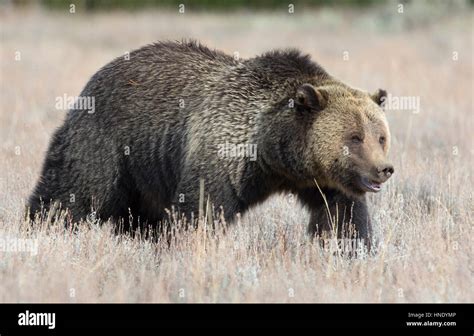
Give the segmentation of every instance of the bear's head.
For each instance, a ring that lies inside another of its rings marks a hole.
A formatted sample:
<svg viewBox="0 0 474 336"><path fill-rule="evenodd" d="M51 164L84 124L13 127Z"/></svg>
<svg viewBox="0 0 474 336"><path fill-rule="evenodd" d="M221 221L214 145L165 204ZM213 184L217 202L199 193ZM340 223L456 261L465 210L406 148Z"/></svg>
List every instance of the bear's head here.
<svg viewBox="0 0 474 336"><path fill-rule="evenodd" d="M378 90L374 95L350 87L339 82L330 83L315 87L309 83L298 86L293 97L293 106L286 108L272 124L278 123L275 128L271 127L267 128L267 139L272 139L272 152L263 153L268 159L272 158L275 166L279 166L280 173L301 186L315 186L314 179L323 187L335 188L352 197L359 197L368 192L378 192L383 184L394 172L394 168L388 161L387 156L390 145L390 133L382 106L386 96L385 90Z"/></svg>

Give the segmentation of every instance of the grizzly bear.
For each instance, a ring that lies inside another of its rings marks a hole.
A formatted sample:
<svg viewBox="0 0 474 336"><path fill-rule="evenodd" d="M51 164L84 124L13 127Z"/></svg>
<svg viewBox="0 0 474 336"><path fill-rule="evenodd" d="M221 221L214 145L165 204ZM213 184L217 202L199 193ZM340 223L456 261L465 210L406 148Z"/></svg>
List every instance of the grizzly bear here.
<svg viewBox="0 0 474 336"><path fill-rule="evenodd" d="M63 125L54 133L46 157L41 176L29 200L30 213L33 219L38 211L42 216L52 204L59 203L73 221L84 219L93 212L102 220L110 219L131 229L144 223L158 228L166 212L172 207L185 216L197 215L200 199L200 184L204 184L205 198L222 211L228 223L238 214L263 201L273 194L287 192L294 193L310 212L309 232L314 235L337 226L340 235L370 239L371 229L365 197L366 192L377 192L394 171L387 158L390 142L390 132L381 106L387 94L382 89L371 95L340 82L305 55L294 49L271 51L251 59L238 59L221 52L212 50L194 41L178 42L159 42L131 52L128 57L117 58L97 72L86 85L80 96L94 98L95 105L93 111L76 108L70 110Z"/></svg>

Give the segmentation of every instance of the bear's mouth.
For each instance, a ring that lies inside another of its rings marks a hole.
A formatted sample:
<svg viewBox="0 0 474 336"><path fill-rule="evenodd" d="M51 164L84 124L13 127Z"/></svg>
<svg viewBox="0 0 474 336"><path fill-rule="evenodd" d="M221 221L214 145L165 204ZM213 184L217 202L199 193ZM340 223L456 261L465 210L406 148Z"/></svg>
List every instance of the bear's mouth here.
<svg viewBox="0 0 474 336"><path fill-rule="evenodd" d="M361 177L359 180L359 183L362 189L369 192L379 192L381 189L381 183L374 180L371 180L365 177Z"/></svg>

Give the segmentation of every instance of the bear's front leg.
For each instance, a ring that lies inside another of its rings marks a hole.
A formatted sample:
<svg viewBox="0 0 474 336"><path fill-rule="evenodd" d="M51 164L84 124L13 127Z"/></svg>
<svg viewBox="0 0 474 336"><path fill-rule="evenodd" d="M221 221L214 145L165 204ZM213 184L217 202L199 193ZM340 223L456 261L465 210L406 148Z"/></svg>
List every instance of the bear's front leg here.
<svg viewBox="0 0 474 336"><path fill-rule="evenodd" d="M350 198L338 191L333 189L322 189L325 199L317 188L311 188L300 191L300 197L303 203L309 207L310 213L310 220L308 228L308 232L312 237L317 236L323 237L325 233L337 232L337 239L359 239L370 251L371 245L372 233L372 229L365 197L359 198ZM351 241L344 242L345 244Z"/></svg>

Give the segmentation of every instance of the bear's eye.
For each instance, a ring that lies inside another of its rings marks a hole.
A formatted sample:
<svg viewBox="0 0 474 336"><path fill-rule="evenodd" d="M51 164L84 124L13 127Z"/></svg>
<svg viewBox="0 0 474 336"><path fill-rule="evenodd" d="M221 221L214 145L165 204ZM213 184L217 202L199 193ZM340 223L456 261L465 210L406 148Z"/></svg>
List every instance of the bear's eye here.
<svg viewBox="0 0 474 336"><path fill-rule="evenodd" d="M382 145L384 145L386 140L384 136L381 136L379 139L379 143Z"/></svg>
<svg viewBox="0 0 474 336"><path fill-rule="evenodd" d="M353 135L351 138L351 141L356 144L361 143L363 141L361 137L362 136L357 135Z"/></svg>

